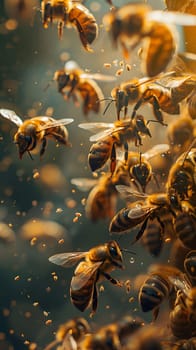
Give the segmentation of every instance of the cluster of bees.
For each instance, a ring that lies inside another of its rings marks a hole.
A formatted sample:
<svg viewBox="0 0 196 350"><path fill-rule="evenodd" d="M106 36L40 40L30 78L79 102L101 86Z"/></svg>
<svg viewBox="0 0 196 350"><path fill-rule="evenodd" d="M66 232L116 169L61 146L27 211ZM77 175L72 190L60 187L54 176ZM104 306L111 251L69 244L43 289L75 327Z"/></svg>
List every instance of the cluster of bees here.
<svg viewBox="0 0 196 350"><path fill-rule="evenodd" d="M76 104L81 103L84 116L92 112L100 114L103 100L108 100L104 115L114 102L117 118L112 123L98 122L87 122L79 124L80 128L93 132L88 158L89 167L93 173L108 168L96 181L83 178L73 178L71 183L79 188L93 188L90 192L85 205L86 216L93 221L109 218L109 232L120 235L138 229L134 239L130 239L130 244L140 240L147 251L154 256L159 255L166 240L178 240L190 252L185 256L183 271L170 265L156 265L149 271L146 279L139 289L138 300L143 312L153 311L153 319L156 320L162 302L167 299L170 305L168 327L170 335L167 340L164 333L157 337L157 327L146 325L143 320L126 317L119 321L102 327L94 332L84 318L73 319L60 326L56 334L56 340L47 346L45 350L54 348L76 350L109 349L136 349L196 349L196 343L196 166L195 129L196 105L195 101L196 79L194 72L184 68L182 58L188 57L185 52L179 59L178 52L178 35L173 25L196 26L196 17L190 14L154 11L145 3L129 3L117 8L108 0L110 8L109 13L104 16L103 23L111 37L114 47L120 46L125 60L129 60L131 52L140 45L139 56L143 77L130 79L117 85L113 76L87 73L73 61L66 62L65 67L55 72L53 80L57 83L58 90L67 104L71 97ZM103 279L121 288L124 284L110 275L111 271L124 268L123 255L126 251L114 239L83 252L68 252L54 255L49 258L50 262L65 267L71 267L77 264L70 286L70 299L74 306L82 312L91 307L92 315L97 311L98 301L98 285ZM39 152L41 157L45 154L48 139L52 139L61 145L69 146L67 125L73 122L72 118L57 119L46 116L39 116L29 119L23 120L12 110L0 108L0 115L18 126L13 140L18 148L20 160L26 152L32 159L32 154ZM43 27L47 29L50 23L57 22L59 39L63 39L63 27L74 27L77 31L83 48L92 53L91 45L98 36L98 26L94 16L82 1L64 0L42 0L41 7ZM149 125L154 122L160 124L160 128L167 127L168 143L156 145L142 153L141 149L144 137L154 138ZM111 97L105 98L96 80L116 84L111 91ZM144 104L149 104L155 119L146 119L139 111ZM176 120L167 125L164 119L166 113L170 115L178 115ZM120 197L126 201L126 206L117 211L117 200ZM139 149L134 152L129 150L131 144ZM128 112L132 105L132 113Z"/></svg>

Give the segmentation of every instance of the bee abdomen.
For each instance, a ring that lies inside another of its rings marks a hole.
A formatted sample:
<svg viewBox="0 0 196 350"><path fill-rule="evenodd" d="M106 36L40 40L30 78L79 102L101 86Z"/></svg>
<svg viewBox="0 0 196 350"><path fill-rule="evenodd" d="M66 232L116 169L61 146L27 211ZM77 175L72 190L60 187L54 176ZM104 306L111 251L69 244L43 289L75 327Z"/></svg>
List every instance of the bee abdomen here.
<svg viewBox="0 0 196 350"><path fill-rule="evenodd" d="M142 239L142 243L146 250L148 250L149 253L154 256L158 256L160 253L162 249L163 244L163 240L162 231L159 224L158 223L150 222L148 225L146 230L145 230L143 235L141 239Z"/></svg>
<svg viewBox="0 0 196 350"><path fill-rule="evenodd" d="M89 164L92 171L96 171L96 170L101 168L105 165L106 161L109 159L111 153L112 143L110 138L108 138L97 142L91 146L90 151L88 157Z"/></svg>
<svg viewBox="0 0 196 350"><path fill-rule="evenodd" d="M72 303L74 304L76 308L83 312L89 305L91 301L93 288L94 286L94 282L91 278L85 285L85 286L80 289L75 290L71 288L70 291L70 295ZM75 277L73 277L72 280L73 281Z"/></svg>
<svg viewBox="0 0 196 350"><path fill-rule="evenodd" d="M176 305L174 309L170 314L170 325L173 335L177 337L182 339L184 338L186 339L191 337L192 336L193 328L188 316L189 316L186 310L181 307L181 305Z"/></svg>
<svg viewBox="0 0 196 350"><path fill-rule="evenodd" d="M160 305L163 300L168 296L169 296L170 291L170 287L168 282L157 275L154 275L147 279L143 285L140 289L139 296L139 301L143 312L147 312L152 310Z"/></svg>
<svg viewBox="0 0 196 350"><path fill-rule="evenodd" d="M125 208L123 208L115 215L110 223L109 230L109 232L121 232L126 231L130 228L132 227L130 217L129 219L128 214L130 210L131 209Z"/></svg>
<svg viewBox="0 0 196 350"><path fill-rule="evenodd" d="M182 213L176 217L175 228L177 237L180 239L184 246L190 249L196 249L196 221L194 217L186 213Z"/></svg>

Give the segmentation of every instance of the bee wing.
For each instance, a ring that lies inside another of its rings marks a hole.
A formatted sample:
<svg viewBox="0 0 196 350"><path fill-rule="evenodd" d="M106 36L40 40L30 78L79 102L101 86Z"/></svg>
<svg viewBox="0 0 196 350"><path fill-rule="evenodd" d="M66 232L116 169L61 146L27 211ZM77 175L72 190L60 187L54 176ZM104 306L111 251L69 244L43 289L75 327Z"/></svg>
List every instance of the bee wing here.
<svg viewBox="0 0 196 350"><path fill-rule="evenodd" d="M91 142L96 142L102 139L107 136L112 136L112 134L119 131L124 129L124 126L120 127L118 127L107 129L101 132L96 134L96 135L91 136L89 139Z"/></svg>
<svg viewBox="0 0 196 350"><path fill-rule="evenodd" d="M113 131L112 129L118 130L115 128L115 124L113 123L103 123L97 122L99 123L83 123L78 125L80 128L91 131L92 132L96 134L92 136L88 139L92 142L94 142L98 141L104 137L107 136L111 135L112 131Z"/></svg>
<svg viewBox="0 0 196 350"><path fill-rule="evenodd" d="M74 266L77 262L85 257L87 252L67 252L69 253L64 253L56 254L50 257L49 256L49 261L57 265L59 265L63 267L70 267Z"/></svg>
<svg viewBox="0 0 196 350"><path fill-rule="evenodd" d="M182 276L168 276L168 277L170 281L174 286L175 289L178 290L182 291L185 295L191 287L188 281L182 273Z"/></svg>
<svg viewBox="0 0 196 350"><path fill-rule="evenodd" d="M101 81L108 82L112 82L116 80L117 80L115 76L110 75L106 75L97 73L92 74L88 73L82 73L80 76L81 78L86 79L91 79Z"/></svg>
<svg viewBox="0 0 196 350"><path fill-rule="evenodd" d="M148 20L152 20L158 22L162 22L168 24L172 24L186 26L195 26L196 24L196 16L189 14L181 13L173 11L169 11L165 12L157 10L158 11L152 11L147 14L147 18Z"/></svg>
<svg viewBox="0 0 196 350"><path fill-rule="evenodd" d="M158 154L161 154L166 152L169 151L169 145L167 144L159 144L154 146L143 154L141 155L145 157L144 158L148 160L152 158Z"/></svg>
<svg viewBox="0 0 196 350"><path fill-rule="evenodd" d="M42 126L40 126L39 130L42 131L40 130L45 130L50 128L54 128L60 126L69 124L73 122L75 120L71 118L63 118L65 119L61 119L53 121L48 121L47 124L46 124Z"/></svg>
<svg viewBox="0 0 196 350"><path fill-rule="evenodd" d="M90 265L87 263L85 268L84 268L83 272L80 273L76 275L74 275L71 281L71 289L74 290L79 290L85 286L86 284L93 276L95 274L102 263L101 261L97 262L96 262L91 265Z"/></svg>
<svg viewBox="0 0 196 350"><path fill-rule="evenodd" d="M9 120L19 127L23 124L23 122L21 118L17 115L16 114L13 110L5 109L0 109L0 115L4 118Z"/></svg>
<svg viewBox="0 0 196 350"><path fill-rule="evenodd" d="M80 191L85 192L89 190L94 186L97 185L98 181L97 179L83 178L75 178L71 179L71 184L75 185Z"/></svg>
<svg viewBox="0 0 196 350"><path fill-rule="evenodd" d="M132 190L132 187L131 187L124 185L116 185L115 187L119 193L123 195L125 198L126 196L126 198L131 196L132 197L136 197L140 198L145 199L148 197L145 193Z"/></svg>
<svg viewBox="0 0 196 350"><path fill-rule="evenodd" d="M138 219L144 217L144 216L148 216L156 207L144 205L137 203L139 204L137 204L132 208L130 210L128 214L128 217L131 219Z"/></svg>

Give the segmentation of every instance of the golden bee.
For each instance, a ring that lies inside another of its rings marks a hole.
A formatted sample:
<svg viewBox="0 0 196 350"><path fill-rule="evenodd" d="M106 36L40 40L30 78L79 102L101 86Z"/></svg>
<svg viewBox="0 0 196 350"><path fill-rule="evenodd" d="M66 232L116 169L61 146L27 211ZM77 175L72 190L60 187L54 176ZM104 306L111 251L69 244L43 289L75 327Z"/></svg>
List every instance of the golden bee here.
<svg viewBox="0 0 196 350"><path fill-rule="evenodd" d="M87 252L76 252L57 254L49 258L49 261L53 263L64 267L68 267L72 266L78 262L82 259L85 261L80 262L76 268L74 274L71 281L70 290L70 294L71 300L75 307L82 311L90 307L92 308L92 313L94 314L97 308L98 300L97 283L104 279L109 280L113 285L121 286L121 283L112 277L109 273L116 268L123 269L123 263L121 250L119 246L116 241L109 241L109 242L92 248Z"/></svg>
<svg viewBox="0 0 196 350"><path fill-rule="evenodd" d="M124 108L124 114L126 116L129 105L134 105L131 118L134 118L139 108L144 104L149 103L153 108L153 112L156 120L163 125L165 125L163 116L163 112L173 115L180 114L180 103L189 96L191 92L195 89L196 83L195 77L191 75L185 74L181 76L177 76L173 71L164 74L161 76L153 79L145 78L138 79L136 78L123 82L118 86L112 89L111 94L111 102L115 102L117 113L117 118L120 119L120 113Z"/></svg>
<svg viewBox="0 0 196 350"><path fill-rule="evenodd" d="M177 50L177 35L174 27L172 27L168 24L193 25L195 25L195 20L194 16L182 14L180 15L168 12L166 17L162 11L152 11L151 7L146 4L137 4L129 3L116 9L105 15L103 20L107 30L110 32L113 43L116 47L119 42L122 48L124 57L129 59L129 51L132 51L137 45L142 44L142 52L141 56L142 60L141 68L144 74L150 77L155 76L164 71L172 60Z"/></svg>
<svg viewBox="0 0 196 350"><path fill-rule="evenodd" d="M194 122L189 116L183 115L178 118L169 124L167 130L167 136L170 148L170 152L171 152L173 157L178 157L182 153L186 151L189 147L193 141L195 136L196 130L194 123Z"/></svg>
<svg viewBox="0 0 196 350"><path fill-rule="evenodd" d="M52 22L57 21L58 25L58 34L59 38L62 38L63 30L63 26L69 27L73 27L77 30L82 44L85 50L92 51L90 45L96 38L98 34L98 26L96 20L92 14L80 1L66 0L42 0L41 5L42 19L43 27L48 28L49 23L54 23Z"/></svg>
<svg viewBox="0 0 196 350"><path fill-rule="evenodd" d="M88 323L84 318L78 317L68 321L63 324L60 325L56 333L56 339L49 344L43 349L46 350L51 350L55 346L59 344L61 344L63 349L72 350L76 348L77 350L77 343L83 336L85 334L90 332L90 327Z"/></svg>
<svg viewBox="0 0 196 350"><path fill-rule="evenodd" d="M139 240L142 236L147 227L148 222L157 219L161 229L163 235L165 231L165 225L169 218L172 223L175 220L177 212L182 210L180 202L176 202L175 205L171 205L168 197L167 193L157 193L149 195L145 195L144 193L134 193L131 188L123 185L117 185L116 187L118 191L127 197L129 196L133 198L136 196L140 197L142 199L140 201L136 201L128 204L128 206L120 210L113 218L110 223L109 230L110 232L121 233L125 232L136 227L136 226L140 225L140 228L135 238L135 241Z"/></svg>
<svg viewBox="0 0 196 350"><path fill-rule="evenodd" d="M116 77L101 74L97 73L93 74L87 73L80 68L75 61L67 61L64 68L55 72L54 76L54 80L57 81L58 88L58 92L61 93L65 100L69 100L72 96L74 102L78 105L78 97L80 97L83 102L83 112L85 116L91 111L99 114L101 106L101 101L103 98L103 94L101 89L95 81L96 80L100 80L106 82L114 81Z"/></svg>
<svg viewBox="0 0 196 350"><path fill-rule="evenodd" d="M53 139L61 144L65 145L69 145L68 136L68 132L65 125L72 123L74 119L68 118L56 120L52 117L42 116L34 117L30 119L22 120L14 111L6 109L0 109L0 114L3 118L7 119L16 125L18 129L14 136L14 143L17 144L19 152L19 158L22 159L23 155L27 152L31 157L31 152L36 153L41 144L40 153L41 157L45 152L46 147L47 143L47 139Z"/></svg>
<svg viewBox="0 0 196 350"><path fill-rule="evenodd" d="M129 181L128 174L122 169L112 176L108 173L101 175L99 179L77 178L71 180L71 183L77 186L81 190L87 190L93 187L90 192L87 198L85 205L85 211L86 215L90 220L95 221L105 219L112 219L115 213L116 209L117 202L118 192L115 187L118 183L123 183L128 185Z"/></svg>
<svg viewBox="0 0 196 350"><path fill-rule="evenodd" d="M91 146L88 157L89 166L93 172L103 167L110 158L110 169L111 173L113 174L116 166L116 148L124 147L125 152L124 155L125 162L127 161L128 153L128 142L133 141L137 147L137 144L142 145L142 140L141 135L146 135L151 137L150 131L142 115L138 115L133 119L128 119L116 121L115 123L85 123L79 124L79 127L88 130L98 132L96 131L101 130L100 132L90 137L90 141L95 143Z"/></svg>
<svg viewBox="0 0 196 350"><path fill-rule="evenodd" d="M149 271L148 277L146 278L139 291L138 300L139 298L139 303L143 312L153 311L153 315L154 321L157 317L159 312L160 307L164 300L170 299L171 304L174 296L175 300L175 291L174 284L170 279L170 277L175 278L182 278L183 275L181 271L174 267L173 266L156 264L157 265L153 265Z"/></svg>
<svg viewBox="0 0 196 350"><path fill-rule="evenodd" d="M130 316L125 316L118 321L104 326L100 328L94 333L85 335L78 345L79 350L102 349L107 350L116 349L114 350L120 349L125 346L128 342L129 337L130 337L139 329L144 326L143 320L139 318L134 318Z"/></svg>
<svg viewBox="0 0 196 350"><path fill-rule="evenodd" d="M179 196L180 200L186 200L190 202L194 206L196 202L196 159L196 149L194 148L190 149L189 147L188 151L180 155L172 166L169 172L166 187L170 198L172 195L175 201L175 196Z"/></svg>

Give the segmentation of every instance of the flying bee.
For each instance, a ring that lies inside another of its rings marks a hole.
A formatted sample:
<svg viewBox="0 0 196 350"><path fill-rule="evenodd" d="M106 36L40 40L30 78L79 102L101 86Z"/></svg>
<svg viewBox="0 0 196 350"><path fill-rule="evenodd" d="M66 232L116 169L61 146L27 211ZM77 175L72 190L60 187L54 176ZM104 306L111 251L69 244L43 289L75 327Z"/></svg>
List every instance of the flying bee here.
<svg viewBox="0 0 196 350"><path fill-rule="evenodd" d="M57 81L58 87L58 92L61 93L65 100L69 100L72 96L74 102L78 105L78 96L83 100L83 112L85 116L91 111L98 113L100 112L101 102L100 102L103 98L102 90L94 80L100 80L106 82L114 81L116 78L113 76L105 75L97 73L93 74L87 73L82 70L77 64L76 62L72 61L67 61L64 68L55 72L54 76L54 80Z"/></svg>
<svg viewBox="0 0 196 350"><path fill-rule="evenodd" d="M194 16L185 14L177 14L172 12L168 12L166 17L162 11L152 11L150 6L146 4L134 4L130 3L115 9L106 15L105 14L103 21L112 38L113 43L116 47L119 42L122 48L124 57L127 59L129 58L129 51L132 51L137 45L142 44L142 63L141 67L144 75L151 77L155 76L164 71L173 58L177 48L177 37L175 28L169 26L169 24L190 25L195 25L196 21Z"/></svg>
<svg viewBox="0 0 196 350"><path fill-rule="evenodd" d="M159 312L160 307L164 300L170 299L171 304L173 302L173 298L175 291L174 285L170 279L170 275L173 278L183 278L183 275L180 270L172 266L162 265L157 264L152 266L149 272L148 276L142 285L139 291L138 300L139 298L139 303L143 312L153 311L153 315L154 321L157 317Z"/></svg>
<svg viewBox="0 0 196 350"><path fill-rule="evenodd" d="M193 206L195 205L196 185L196 151L195 147L190 150L189 146L189 150L178 157L176 161L172 166L169 172L166 186L169 197L174 196L172 197L179 196L180 200L186 200L190 202Z"/></svg>
<svg viewBox="0 0 196 350"><path fill-rule="evenodd" d="M19 128L14 136L14 143L17 144L19 152L19 157L21 160L26 151L31 157L31 151L36 153L39 146L41 143L40 156L42 156L45 152L47 143L47 139L53 139L61 144L65 145L69 145L68 138L68 132L65 125L72 123L74 119L62 119L56 120L52 117L42 116L35 117L23 121L14 111L6 109L0 109L0 115L4 118L9 120L15 124Z"/></svg>
<svg viewBox="0 0 196 350"><path fill-rule="evenodd" d="M193 141L195 136L196 130L194 123L194 122L189 116L183 115L181 117L176 120L175 120L168 125L167 132L167 137L169 142L170 150L173 156L176 157L180 156L180 154L186 151L189 147Z"/></svg>
<svg viewBox="0 0 196 350"><path fill-rule="evenodd" d="M128 153L128 142L132 141L135 142L135 145L142 145L141 135L147 135L151 138L151 134L146 122L142 115L137 115L135 119L131 120L131 119L120 120L113 123L85 123L79 124L80 128L97 132L98 129L102 131L90 137L90 141L95 143L91 146L88 157L89 166L93 172L103 167L109 158L111 162L110 169L113 175L116 165L116 148L124 147L125 153L125 162L127 161Z"/></svg>
<svg viewBox="0 0 196 350"><path fill-rule="evenodd" d="M62 344L62 348L64 349L71 350L77 349L77 343L81 338L83 335L90 332L90 327L88 323L84 318L79 317L70 320L60 325L56 333L56 339L45 347L44 350L50 350L55 346L60 343Z"/></svg>
<svg viewBox="0 0 196 350"><path fill-rule="evenodd" d="M83 350L96 349L101 349L108 350L115 349L115 350L119 349L126 344L127 340L139 329L144 326L143 320L139 318L135 318L128 316L121 318L118 322L111 323L100 328L94 333L85 335L81 340L78 345L79 349Z"/></svg>
<svg viewBox="0 0 196 350"><path fill-rule="evenodd" d="M111 176L111 174L105 174L101 175L99 179L77 178L71 180L71 183L77 186L81 190L87 190L93 187L88 196L85 205L85 212L87 217L93 221L95 221L109 218L110 220L114 216L116 209L118 193L115 186L118 184L123 183L128 185L129 181L128 175L122 168L121 171L116 172L114 176Z"/></svg>
<svg viewBox="0 0 196 350"><path fill-rule="evenodd" d="M170 314L170 327L174 336L182 339L190 338L196 336L196 287L192 287L190 283L186 279L182 280L178 278L171 278L174 285L177 291L177 295L174 307Z"/></svg>
<svg viewBox="0 0 196 350"><path fill-rule="evenodd" d="M161 229L163 235L165 231L165 225L168 220L173 223L176 218L176 213L181 210L181 202L175 203L175 207L171 205L168 197L167 193L158 193L147 195L143 193L133 192L131 188L123 185L116 185L116 189L126 197L130 196L131 197L138 196L143 200L133 202L128 204L128 206L120 210L113 218L110 223L109 228L109 232L122 233L134 228L140 224L140 228L135 238L135 241L139 240L142 236L147 227L148 222L157 219Z"/></svg>
<svg viewBox="0 0 196 350"><path fill-rule="evenodd" d="M120 282L111 277L109 273L116 268L123 269L122 259L122 255L121 250L119 246L116 241L109 241L109 242L92 248L87 252L76 252L57 254L49 258L49 261L55 264L60 265L64 267L71 267L82 259L85 261L80 262L76 268L73 276L71 282L70 290L70 294L71 300L75 307L82 311L86 309L91 306L93 315L96 312L98 301L97 283L104 279L109 280L113 285L121 286Z"/></svg>
<svg viewBox="0 0 196 350"><path fill-rule="evenodd" d="M165 125L162 111L171 115L180 114L180 103L189 96L191 92L195 89L196 83L195 77L191 75L185 74L181 76L176 76L175 72L172 71L155 78L144 78L138 79L136 78L123 82L118 86L113 88L111 92L111 101L105 109L105 112L112 102L115 102L118 120L120 117L120 113L124 108L124 115L126 116L129 105L134 105L131 118L134 118L141 105L148 103L153 106L153 112L156 120L163 125Z"/></svg>
<svg viewBox="0 0 196 350"><path fill-rule="evenodd" d="M58 35L61 40L64 26L69 27L75 27L78 32L81 42L85 50L89 51L93 51L90 46L96 38L98 34L98 26L96 20L92 14L80 1L66 0L42 0L41 5L42 19L43 27L48 28L49 23L54 23L52 22L57 21L58 25Z"/></svg>

